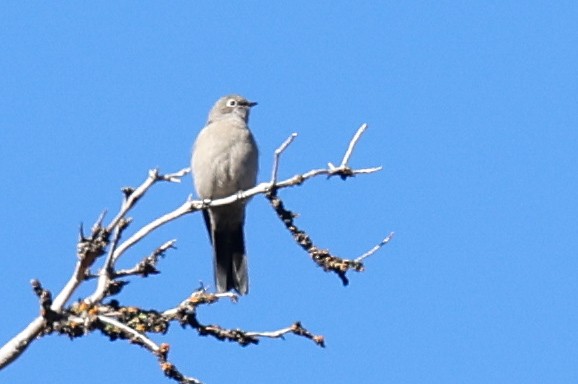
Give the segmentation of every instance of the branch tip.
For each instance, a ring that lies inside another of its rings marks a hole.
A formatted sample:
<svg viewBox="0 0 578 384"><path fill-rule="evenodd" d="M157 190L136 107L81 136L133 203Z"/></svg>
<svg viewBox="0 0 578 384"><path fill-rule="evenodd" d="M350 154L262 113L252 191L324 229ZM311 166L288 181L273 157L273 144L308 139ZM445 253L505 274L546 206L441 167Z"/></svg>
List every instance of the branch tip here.
<svg viewBox="0 0 578 384"><path fill-rule="evenodd" d="M272 171L272 175L270 184L273 189L277 180L279 162L280 156L286 149L295 139L297 137L297 133L292 133L281 145L281 146L276 149L274 153L274 158Z"/></svg>
<svg viewBox="0 0 578 384"><path fill-rule="evenodd" d="M360 256L354 260L356 263L360 263L366 258L372 255L378 251L381 247L388 243L393 238L394 234L394 232L390 232L383 240L367 252Z"/></svg>
<svg viewBox="0 0 578 384"><path fill-rule="evenodd" d="M350 142L347 150L342 160L340 168L341 167L345 167L348 163L351 156L354 148L363 133L364 133L368 126L366 123L363 123L357 131Z"/></svg>

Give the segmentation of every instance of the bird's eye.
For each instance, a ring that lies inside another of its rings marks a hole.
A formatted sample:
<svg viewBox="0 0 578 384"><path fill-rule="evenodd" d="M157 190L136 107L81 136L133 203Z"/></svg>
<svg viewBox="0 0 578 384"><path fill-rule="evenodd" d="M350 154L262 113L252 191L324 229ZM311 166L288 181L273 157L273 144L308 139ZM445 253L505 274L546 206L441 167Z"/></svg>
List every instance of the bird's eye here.
<svg viewBox="0 0 578 384"><path fill-rule="evenodd" d="M233 107L237 106L237 101L234 99L229 99L227 102L227 106L229 107Z"/></svg>

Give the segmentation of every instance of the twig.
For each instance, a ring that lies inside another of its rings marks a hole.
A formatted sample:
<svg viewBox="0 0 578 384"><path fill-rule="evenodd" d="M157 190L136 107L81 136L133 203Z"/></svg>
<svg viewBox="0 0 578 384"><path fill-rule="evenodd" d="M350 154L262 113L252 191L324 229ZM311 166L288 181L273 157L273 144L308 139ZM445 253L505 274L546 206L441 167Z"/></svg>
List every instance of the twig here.
<svg viewBox="0 0 578 384"><path fill-rule="evenodd" d="M129 188L124 188L125 195L125 199L122 204L119 212L115 218L110 223L107 228L110 233L118 224L121 219L125 217L129 210L133 208L137 201L158 181L179 182L181 178L190 172L190 168L185 168L180 171L164 175L159 174L159 169L153 169L149 170L148 176L142 184L135 189Z"/></svg>
<svg viewBox="0 0 578 384"><path fill-rule="evenodd" d="M121 234L130 222L123 217L114 228L113 239L102 267L98 274L98 279L97 286L93 294L86 298L85 302L90 305L94 303L98 302L104 298L111 281L113 273L113 255L120 240Z"/></svg>
<svg viewBox="0 0 578 384"><path fill-rule="evenodd" d="M198 379L184 375L178 370L174 364L169 362L167 359L170 346L165 343L158 345L145 335L126 325L121 322L107 316L101 315L97 315L98 320L115 328L116 328L125 334L131 342L144 347L158 357L161 369L166 376L175 381L181 384L185 383L190 384L203 384Z"/></svg>
<svg viewBox="0 0 578 384"><path fill-rule="evenodd" d="M102 315L97 315L97 317L102 323L109 324L121 330L126 334L129 335L131 340L138 342L138 344L145 346L148 350L154 353L158 353L160 348L157 344L144 335L131 328L120 322L112 318Z"/></svg>
<svg viewBox="0 0 578 384"><path fill-rule="evenodd" d="M173 173L160 175L160 178L164 181L166 181L176 183L180 183L182 178L191 172L191 168L185 168Z"/></svg>
<svg viewBox="0 0 578 384"><path fill-rule="evenodd" d="M160 273L156 269L156 264L158 261L159 257L163 256L166 251L171 248L174 248L174 244L176 243L176 239L174 239L166 242L155 250L152 254L146 257L137 264L133 268L129 269L117 270L114 274L114 278L129 276L142 275L144 278L150 274L155 274Z"/></svg>
<svg viewBox="0 0 578 384"><path fill-rule="evenodd" d="M353 270L359 272L364 270L364 266L362 260L374 253L391 239L393 232L389 235L377 246L365 254L355 260L345 259L333 255L327 250L315 246L310 236L304 231L300 229L295 225L294 220L297 215L290 211L284 208L284 204L277 195L277 189L287 186L293 185L297 185L312 177L325 174L329 176L339 175L343 179L359 174L375 172L383 168L378 167L354 170L349 167L348 163L354 148L361 136L367 128L367 124L362 124L353 137L339 167L334 166L332 163L328 163L328 169L319 169L310 171L304 174L295 176L292 178L283 182L276 183L266 196L280 219L292 235L297 244L301 246L309 255L313 261L325 271L336 273L344 285L348 285L349 281L346 275L348 270ZM274 168L274 175L277 169Z"/></svg>
<svg viewBox="0 0 578 384"><path fill-rule="evenodd" d="M354 148L361 136L365 131L367 127L367 124L363 123L350 142L347 150L342 160L341 164L337 167L330 162L328 163L328 167L331 172L328 176L338 175L344 180L349 177L354 176L354 174L348 164L349 160ZM367 173L371 172L371 169L366 170ZM381 167L378 168L381 169Z"/></svg>
<svg viewBox="0 0 578 384"><path fill-rule="evenodd" d="M382 246L386 244L393 238L394 234L394 232L390 232L379 244L376 245L371 249L367 252L360 256L354 260L355 262L360 263L366 258L372 255L379 250Z"/></svg>
<svg viewBox="0 0 578 384"><path fill-rule="evenodd" d="M161 226L182 216L193 212L202 209L203 202L199 201L193 201L187 200L187 201L174 210L156 219L142 227L119 246L113 254L113 261L115 262L123 253L147 235Z"/></svg>
<svg viewBox="0 0 578 384"><path fill-rule="evenodd" d="M82 283L88 269L94 262L96 258L104 254L109 241L109 232L102 227L102 221L104 217L104 212L99 217L93 226L90 238L86 239L82 233L77 247L77 255L78 259L71 277L65 286L55 298L51 307L53 311L60 312L78 286Z"/></svg>
<svg viewBox="0 0 578 384"><path fill-rule="evenodd" d="M277 179L279 162L280 156L285 150L294 140L297 136L297 133L292 133L281 145L280 147L275 150L274 154L274 158L272 172L271 182L270 182L272 186L276 184Z"/></svg>
<svg viewBox="0 0 578 384"><path fill-rule="evenodd" d="M231 292L213 293L208 293L204 287L195 291L187 298L180 303L177 307L166 310L162 312L162 316L170 320L180 317L188 311L194 311L199 305L206 304L211 304L223 298L227 298L236 303L239 297L236 294Z"/></svg>
<svg viewBox="0 0 578 384"><path fill-rule="evenodd" d="M347 166L347 165L352 154L354 148L361 136L365 131L366 130L368 125L365 123L360 126L360 127L356 132L353 138L350 142L347 150L343 158L340 166L343 167Z"/></svg>
<svg viewBox="0 0 578 384"><path fill-rule="evenodd" d="M285 334L289 333L293 333L299 336L305 337L313 341L318 345L325 348L325 341L323 336L319 335L314 335L301 326L301 322L297 322L289 327L281 329L276 331L266 332L247 332L245 336L252 337L282 338Z"/></svg>
<svg viewBox="0 0 578 384"><path fill-rule="evenodd" d="M370 174L379 171L384 167L378 166L380 167L376 167L361 169L352 169L348 170L347 168L336 167L329 169L317 169L309 171L303 174L294 176L291 178L277 183L275 186L278 189L294 186L300 185L305 181L314 177L322 175L332 176L339 175L343 178L353 176L359 174ZM246 191L248 192L252 190Z"/></svg>

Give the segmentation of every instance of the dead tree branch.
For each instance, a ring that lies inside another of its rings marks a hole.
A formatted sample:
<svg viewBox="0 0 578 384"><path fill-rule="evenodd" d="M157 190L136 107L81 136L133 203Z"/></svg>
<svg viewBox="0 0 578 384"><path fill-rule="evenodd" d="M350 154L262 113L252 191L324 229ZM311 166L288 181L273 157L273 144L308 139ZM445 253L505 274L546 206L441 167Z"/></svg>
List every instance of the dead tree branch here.
<svg viewBox="0 0 578 384"><path fill-rule="evenodd" d="M361 271L364 267L362 262L390 240L392 233L372 249L355 259L344 259L331 255L328 251L315 246L308 235L294 224L295 215L283 207L283 203L277 195L280 189L297 186L314 177L322 175L329 177L338 176L344 179L360 174L367 174L379 171L382 167L351 169L348 164L356 144L367 127L364 123L358 130L351 141L339 167L329 163L327 168L312 170L278 182L278 174L281 155L297 137L294 133L275 151L271 180L260 184L248 190L220 199L200 201L189 198L179 206L137 229L127 239L122 238L133 222L127 215L157 182L178 182L191 171L187 168L168 174L162 174L156 169L150 170L145 180L136 188L126 187L122 189L123 199L118 211L108 224L104 224L106 211L99 216L88 235L81 228L77 248L77 260L71 276L65 286L53 299L50 291L44 288L38 280L32 280L32 288L39 301L39 315L22 331L0 348L0 370L20 356L32 342L43 336L55 333L73 338L80 337L98 330L111 340L124 340L144 348L156 357L164 374L176 382L200 384L200 380L183 375L168 359L170 345L153 341L150 334L166 334L172 322L195 329L200 336L211 336L219 340L235 342L242 346L257 344L262 338L282 338L289 333L311 340L319 346L324 347L324 337L313 334L297 322L287 327L272 331L249 331L226 328L219 325L203 324L198 317L198 306L214 303L225 298L236 302L239 298L231 293L210 293L203 289L198 290L175 307L163 311L123 305L116 300L104 301L121 292L126 283L125 278L148 277L159 273L158 262L165 253L174 248L175 239L167 241L149 254L133 267L128 269L116 269L117 262L128 250L158 228L187 214L209 208L229 204L261 194L265 195L297 243L304 248L313 260L325 270L337 273L343 282L347 284L346 272L351 269ZM82 283L91 279L98 279L95 290L83 299L68 305L69 300ZM98 260L102 261L97 273L93 274L89 271Z"/></svg>

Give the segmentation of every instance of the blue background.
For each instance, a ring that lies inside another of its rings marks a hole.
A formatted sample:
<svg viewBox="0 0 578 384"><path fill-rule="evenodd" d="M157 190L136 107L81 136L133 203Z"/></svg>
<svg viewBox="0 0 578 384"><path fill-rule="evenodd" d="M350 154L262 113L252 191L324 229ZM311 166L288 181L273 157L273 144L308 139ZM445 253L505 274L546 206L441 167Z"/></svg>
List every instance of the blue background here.
<svg viewBox="0 0 578 384"><path fill-rule="evenodd" d="M326 336L326 350L304 339L268 340L246 348L197 336L174 325L168 335L150 337L172 344L170 359L184 372L209 383L347 383L569 383L578 381L577 239L578 135L578 6L572 1L431 2L293 1L287 3L247 1L105 2L46 2L6 1L0 7L0 148L3 167L0 188L1 309L0 342L6 342L38 314L38 305L28 283L34 276L55 293L60 290L72 272L79 224L91 225L103 208L116 213L123 185L138 185L153 166L169 173L188 166L191 145L215 99L233 91L258 102L250 123L262 151L260 181L269 180L273 151L293 131L300 135L282 157L281 178L339 162L354 132L362 122L370 123L350 162L353 167L384 166L380 173L346 180L320 178L281 193L288 207L301 214L297 222L318 244L344 257L357 257L394 230L397 237L367 261L364 274L350 274L351 284L345 289L334 275L321 272L291 239L261 195L250 203L246 231L251 273L251 293L237 304L222 302L199 310L201 321L250 330L273 330L300 319L309 330ZM8 383L43 382L90 383L165 382L154 358L143 349L94 335L72 341L55 335L36 341L22 357L0 373L0 381ZM161 263L162 275L133 281L119 297L123 304L161 309L175 305L203 282L212 286L210 247L198 213L169 224L123 258L120 266L130 266L167 239L178 238L177 247ZM159 184L136 206L132 230L181 204L193 190L188 176L181 184ZM92 291L90 286L76 293L74 300Z"/></svg>

